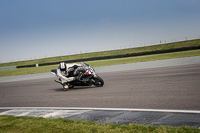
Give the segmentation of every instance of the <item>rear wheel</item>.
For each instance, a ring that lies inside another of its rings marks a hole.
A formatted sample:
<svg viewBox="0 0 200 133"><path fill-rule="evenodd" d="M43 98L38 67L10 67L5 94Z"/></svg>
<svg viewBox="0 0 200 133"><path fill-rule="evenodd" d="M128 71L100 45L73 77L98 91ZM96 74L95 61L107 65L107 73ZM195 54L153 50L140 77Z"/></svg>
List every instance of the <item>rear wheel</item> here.
<svg viewBox="0 0 200 133"><path fill-rule="evenodd" d="M98 76L93 78L94 79L94 83L93 84L97 87L102 87L104 84L104 82L102 78Z"/></svg>

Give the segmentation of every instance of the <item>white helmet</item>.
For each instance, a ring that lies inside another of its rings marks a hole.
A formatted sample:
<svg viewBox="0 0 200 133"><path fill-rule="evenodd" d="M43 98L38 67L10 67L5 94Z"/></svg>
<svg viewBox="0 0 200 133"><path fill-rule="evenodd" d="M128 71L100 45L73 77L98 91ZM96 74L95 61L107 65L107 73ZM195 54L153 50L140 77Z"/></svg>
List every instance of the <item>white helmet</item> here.
<svg viewBox="0 0 200 133"><path fill-rule="evenodd" d="M67 67L66 63L65 62L61 62L59 67L61 71L66 71Z"/></svg>

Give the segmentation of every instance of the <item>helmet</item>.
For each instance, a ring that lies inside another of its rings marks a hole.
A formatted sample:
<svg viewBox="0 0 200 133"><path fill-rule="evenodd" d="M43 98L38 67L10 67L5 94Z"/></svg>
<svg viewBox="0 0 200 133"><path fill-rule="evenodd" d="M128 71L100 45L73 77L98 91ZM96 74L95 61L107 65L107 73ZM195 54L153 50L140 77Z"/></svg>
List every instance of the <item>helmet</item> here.
<svg viewBox="0 0 200 133"><path fill-rule="evenodd" d="M61 62L60 65L60 70L62 71L66 71L67 67L66 63L65 62Z"/></svg>

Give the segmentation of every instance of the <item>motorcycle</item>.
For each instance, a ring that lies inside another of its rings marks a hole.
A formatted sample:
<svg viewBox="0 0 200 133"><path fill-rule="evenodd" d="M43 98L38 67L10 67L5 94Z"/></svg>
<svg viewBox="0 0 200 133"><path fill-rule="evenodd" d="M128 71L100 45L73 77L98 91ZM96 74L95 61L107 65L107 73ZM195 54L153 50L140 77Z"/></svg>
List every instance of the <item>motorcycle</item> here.
<svg viewBox="0 0 200 133"><path fill-rule="evenodd" d="M69 83L68 84L69 88L73 88L75 86L91 86L102 87L104 84L104 82L102 78L98 75L96 73L93 67L83 62L82 61L81 65L84 69L85 70L84 72L80 72L80 77L82 78L78 81L73 81ZM53 69L52 68L51 73L57 76L57 69ZM60 78L59 77L59 81L57 80L54 81L60 84L63 85Z"/></svg>

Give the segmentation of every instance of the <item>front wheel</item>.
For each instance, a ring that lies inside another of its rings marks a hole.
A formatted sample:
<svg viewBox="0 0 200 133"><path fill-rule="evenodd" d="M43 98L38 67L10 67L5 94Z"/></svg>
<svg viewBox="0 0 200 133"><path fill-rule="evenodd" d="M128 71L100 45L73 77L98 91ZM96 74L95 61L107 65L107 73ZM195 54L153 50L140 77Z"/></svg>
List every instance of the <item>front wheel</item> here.
<svg viewBox="0 0 200 133"><path fill-rule="evenodd" d="M94 82L92 83L97 87L102 87L104 84L104 82L102 78L98 76L97 76L93 78Z"/></svg>

